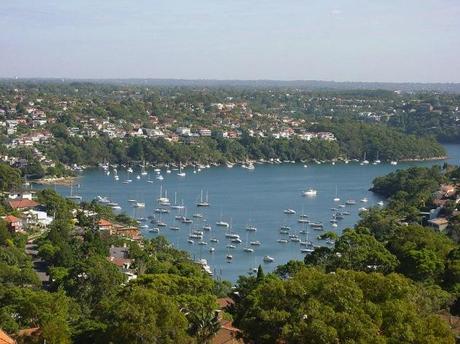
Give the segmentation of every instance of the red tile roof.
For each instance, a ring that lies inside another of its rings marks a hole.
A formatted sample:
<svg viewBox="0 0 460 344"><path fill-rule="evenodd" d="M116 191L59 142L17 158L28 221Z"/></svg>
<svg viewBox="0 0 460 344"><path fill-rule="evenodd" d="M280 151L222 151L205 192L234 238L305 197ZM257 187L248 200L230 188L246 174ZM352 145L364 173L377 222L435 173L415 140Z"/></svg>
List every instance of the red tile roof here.
<svg viewBox="0 0 460 344"><path fill-rule="evenodd" d="M212 344L242 344L245 342L241 339L237 339L236 337L239 331L239 330L233 327L231 322L229 321L222 321L220 330L218 331L212 340Z"/></svg>
<svg viewBox="0 0 460 344"><path fill-rule="evenodd" d="M0 328L0 344L14 344L17 342L14 340L10 337L3 331Z"/></svg>
<svg viewBox="0 0 460 344"><path fill-rule="evenodd" d="M217 299L217 303L218 303L220 309L224 309L228 307L228 306L233 304L234 302L231 298L227 297L225 298L221 298Z"/></svg>
<svg viewBox="0 0 460 344"><path fill-rule="evenodd" d="M123 258L107 257L107 260L111 262L117 266L120 267L124 267L126 263L127 264L130 264L134 261L131 259L127 258Z"/></svg>
<svg viewBox="0 0 460 344"><path fill-rule="evenodd" d="M114 225L109 221L104 219L100 219L102 220L99 220L98 224L99 226L108 227Z"/></svg>
<svg viewBox="0 0 460 344"><path fill-rule="evenodd" d="M33 208L39 205L40 204L32 200L26 199L15 199L9 201L9 205L14 209L18 209Z"/></svg>
<svg viewBox="0 0 460 344"><path fill-rule="evenodd" d="M22 220L12 215L7 215L4 219L6 222L10 224L13 223L21 221Z"/></svg>

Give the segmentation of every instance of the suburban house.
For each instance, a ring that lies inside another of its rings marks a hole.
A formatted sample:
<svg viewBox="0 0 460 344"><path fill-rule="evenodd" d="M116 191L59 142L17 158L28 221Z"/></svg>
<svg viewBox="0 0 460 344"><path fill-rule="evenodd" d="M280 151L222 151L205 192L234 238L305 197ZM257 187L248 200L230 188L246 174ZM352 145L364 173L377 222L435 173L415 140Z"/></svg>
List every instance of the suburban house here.
<svg viewBox="0 0 460 344"><path fill-rule="evenodd" d="M7 223L8 229L12 232L22 232L23 230L23 224L21 219L12 215L8 215L4 217L4 221Z"/></svg>
<svg viewBox="0 0 460 344"><path fill-rule="evenodd" d="M129 281L138 278L135 270L130 267L134 263L134 259L129 259L129 249L125 243L122 247L112 245L109 250L109 256L107 257L108 261L109 261L117 266L121 272L127 276L127 281Z"/></svg>
<svg viewBox="0 0 460 344"><path fill-rule="evenodd" d="M21 199L17 199L9 200L8 202L9 206L14 210L23 210L32 209L38 206L40 204L35 201L30 199L19 198Z"/></svg>
<svg viewBox="0 0 460 344"><path fill-rule="evenodd" d="M221 327L212 340L211 344L244 344L243 340L237 338L237 334L241 331L233 326L231 321L225 319L219 315L219 320ZM227 297L225 298L218 298L217 302L219 306L219 314L223 311L229 306L233 304L233 300Z"/></svg>
<svg viewBox="0 0 460 344"><path fill-rule="evenodd" d="M428 221L429 225L433 227L437 230L439 231L443 231L448 227L449 223L449 221L445 218L444 218L438 217L440 218L436 218L429 220Z"/></svg>
<svg viewBox="0 0 460 344"><path fill-rule="evenodd" d="M110 221L103 219L102 219L98 221L98 229L101 231L109 231L109 232L113 229L113 225Z"/></svg>
<svg viewBox="0 0 460 344"><path fill-rule="evenodd" d="M31 209L30 209L23 212L25 223L29 226L47 227L53 221L53 217L48 215L46 211Z"/></svg>
<svg viewBox="0 0 460 344"><path fill-rule="evenodd" d="M102 232L109 236L118 236L128 238L134 240L141 240L142 238L138 228L134 227L125 226L118 224L114 224L107 220L101 219L98 223L98 229Z"/></svg>

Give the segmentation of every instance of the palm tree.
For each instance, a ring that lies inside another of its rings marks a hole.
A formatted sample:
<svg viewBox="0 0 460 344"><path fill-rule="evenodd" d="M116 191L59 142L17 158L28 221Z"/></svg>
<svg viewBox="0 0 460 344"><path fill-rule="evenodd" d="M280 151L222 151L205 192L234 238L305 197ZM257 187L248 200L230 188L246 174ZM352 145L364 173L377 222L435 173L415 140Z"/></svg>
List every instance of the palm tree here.
<svg viewBox="0 0 460 344"><path fill-rule="evenodd" d="M198 343L209 344L211 340L219 330L221 326L219 319L218 312L207 312L204 310L198 313L192 312L188 314L188 318L190 326L188 331L196 338Z"/></svg>

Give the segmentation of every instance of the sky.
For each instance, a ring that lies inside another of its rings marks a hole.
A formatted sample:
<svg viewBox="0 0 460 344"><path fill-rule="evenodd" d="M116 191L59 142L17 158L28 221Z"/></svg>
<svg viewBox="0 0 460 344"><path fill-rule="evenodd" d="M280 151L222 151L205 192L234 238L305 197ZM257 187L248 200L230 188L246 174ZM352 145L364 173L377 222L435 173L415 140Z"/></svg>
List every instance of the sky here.
<svg viewBox="0 0 460 344"><path fill-rule="evenodd" d="M0 77L107 78L239 79L367 81L394 82L460 82L460 0L159 0L0 0Z"/></svg>

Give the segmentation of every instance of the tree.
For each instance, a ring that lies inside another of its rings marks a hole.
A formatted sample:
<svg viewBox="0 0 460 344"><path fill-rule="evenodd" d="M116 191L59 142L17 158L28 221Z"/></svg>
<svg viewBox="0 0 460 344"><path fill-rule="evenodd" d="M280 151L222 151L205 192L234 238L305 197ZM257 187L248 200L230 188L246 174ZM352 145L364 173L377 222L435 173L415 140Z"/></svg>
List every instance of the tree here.
<svg viewBox="0 0 460 344"><path fill-rule="evenodd" d="M400 263L397 270L407 276L417 281L422 281L439 283L443 277L446 257L454 246L453 242L443 234L435 232L431 228L427 228L417 225L412 225L408 226L401 226L392 238L388 242L386 246L389 251L397 257Z"/></svg>
<svg viewBox="0 0 460 344"><path fill-rule="evenodd" d="M218 316L218 314L216 311L212 312L200 311L202 312L192 312L186 316L190 324L189 333L196 339L197 343L209 344L211 340L219 330L221 326Z"/></svg>
<svg viewBox="0 0 460 344"><path fill-rule="evenodd" d="M187 334L187 321L184 314L181 313L178 306L170 297L152 290L141 288L128 289L121 295L117 302L113 303L108 317L109 325L107 332L107 336L110 341L114 343L165 344L173 344L190 343L191 339Z"/></svg>
<svg viewBox="0 0 460 344"><path fill-rule="evenodd" d="M243 286L244 293L239 297L235 297L236 307L232 309L235 325L242 330L242 335L245 340L261 344L281 342L294 343L342 343L346 342L379 343L396 342L455 343L449 328L435 313L440 308L430 302L432 296L424 292L422 287L416 285L408 279L396 274L383 275L379 273L369 273L341 270L337 270L335 274L324 273L314 268L304 267L290 278L285 280L272 277L267 278L261 283L252 285L249 291ZM237 292L241 287L237 283Z"/></svg>
<svg viewBox="0 0 460 344"><path fill-rule="evenodd" d="M4 163L0 163L0 191L10 191L14 189L17 189L22 183L20 171L18 169L12 168L8 165Z"/></svg>
<svg viewBox="0 0 460 344"><path fill-rule="evenodd" d="M333 258L327 269L334 270L338 268L371 272L376 271L384 273L393 272L398 265L398 261L395 256L388 251L383 244L377 241L370 233L363 229L354 230L348 229L343 232L341 237L337 240L335 245Z"/></svg>

